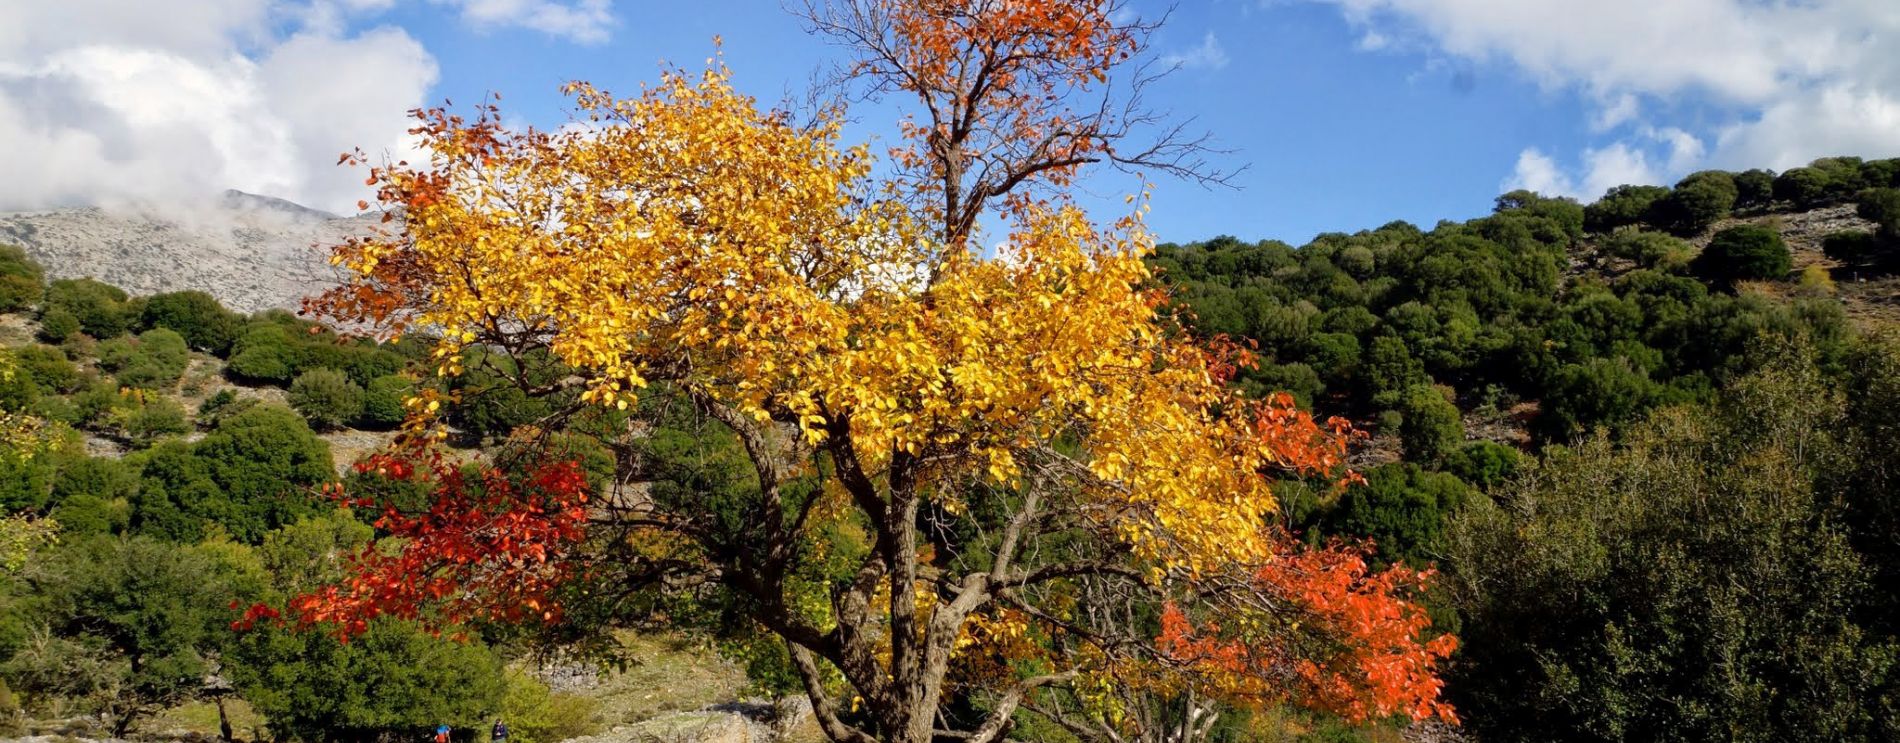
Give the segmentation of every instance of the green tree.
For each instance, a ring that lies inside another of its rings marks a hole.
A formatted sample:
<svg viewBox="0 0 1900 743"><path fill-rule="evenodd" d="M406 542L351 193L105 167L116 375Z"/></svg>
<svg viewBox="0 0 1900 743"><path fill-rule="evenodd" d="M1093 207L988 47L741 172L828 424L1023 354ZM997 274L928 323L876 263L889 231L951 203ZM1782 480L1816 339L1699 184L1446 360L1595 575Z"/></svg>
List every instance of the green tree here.
<svg viewBox="0 0 1900 743"><path fill-rule="evenodd" d="M1743 380L1714 407L1666 409L1628 431L1619 443L1597 436L1573 450L1559 449L1500 499L1500 508L1479 503L1454 518L1447 537L1447 588L1461 612L1461 664L1450 687L1471 730L1485 739L1565 741L1670 740L1776 741L1797 740L1866 741L1895 739L1895 640L1856 625L1866 611L1870 573L1851 548L1834 498L1817 489L1850 467L1857 455L1841 447L1842 397L1824 387L1813 367L1776 367Z"/></svg>
<svg viewBox="0 0 1900 743"><path fill-rule="evenodd" d="M252 323L233 344L226 370L228 374L242 381L283 384L292 381L299 363L294 337L283 326L270 323Z"/></svg>
<svg viewBox="0 0 1900 743"><path fill-rule="evenodd" d="M1821 205L1829 198L1831 185L1827 174L1820 170L1809 167L1800 167L1785 171L1776 178L1773 184L1773 195L1776 200L1789 202L1798 208L1807 209Z"/></svg>
<svg viewBox="0 0 1900 743"><path fill-rule="evenodd" d="M1442 558L1444 530L1449 517L1476 496L1464 482L1449 474L1428 471L1413 463L1404 462L1377 466L1363 473L1367 482L1349 488L1319 516L1319 523L1324 536L1371 539L1380 560L1388 563L1404 562L1421 569Z"/></svg>
<svg viewBox="0 0 1900 743"><path fill-rule="evenodd" d="M1659 186L1626 184L1611 188L1602 198L1584 208L1584 230L1591 232L1607 232L1616 228L1639 223L1648 218L1655 203L1671 194L1669 188Z"/></svg>
<svg viewBox="0 0 1900 743"><path fill-rule="evenodd" d="M1775 198L1774 194L1775 174L1771 171L1759 169L1752 169L1734 175L1734 182L1737 188L1737 197L1735 207L1739 209L1761 209L1770 206Z"/></svg>
<svg viewBox="0 0 1900 743"><path fill-rule="evenodd" d="M1792 269L1792 256L1779 233L1771 229L1755 225L1739 225L1719 231L1691 265L1697 274L1712 281L1725 283L1741 280L1768 280L1784 278Z"/></svg>
<svg viewBox="0 0 1900 743"><path fill-rule="evenodd" d="M0 314L18 312L29 309L39 302L44 292L44 269L18 246L0 244Z"/></svg>
<svg viewBox="0 0 1900 743"><path fill-rule="evenodd" d="M1683 178L1666 197L1655 202L1651 222L1666 226L1680 234L1693 234L1702 232L1716 221L1725 217L1732 211L1738 197L1738 189L1732 175L1721 171L1699 171Z"/></svg>
<svg viewBox="0 0 1900 743"><path fill-rule="evenodd" d="M171 545L148 539L93 536L71 539L22 576L35 597L32 618L49 631L12 655L5 663L6 676L25 692L86 701L112 720L114 737L123 737L137 718L200 694L231 616L228 604L262 591L262 572L228 558L220 549Z"/></svg>
<svg viewBox="0 0 1900 743"><path fill-rule="evenodd" d="M505 685L502 659L478 642L461 642L425 633L412 623L386 618L371 622L366 632L346 643L327 633L262 624L240 634L228 655L228 676L243 698L268 719L273 731L305 741L366 740L382 738L421 739L439 723L462 729L479 729L502 701Z"/></svg>
<svg viewBox="0 0 1900 743"><path fill-rule="evenodd" d="M170 442L159 445L141 459L141 487L134 504L133 527L136 531L179 541L194 541L202 535L206 523L214 522L244 543L256 543L266 532L319 510L313 488L334 478L335 474L328 444L316 436L299 414L276 405L258 405L222 420L210 433L195 443Z"/></svg>
<svg viewBox="0 0 1900 743"><path fill-rule="evenodd" d="M1900 242L1900 188L1882 187L1863 190L1856 198L1857 214L1862 218L1875 223L1878 237L1886 242Z"/></svg>
<svg viewBox="0 0 1900 743"><path fill-rule="evenodd" d="M1400 432L1406 456L1411 461L1436 465L1463 444L1464 434L1460 411L1441 389L1425 385L1417 385L1406 391L1400 410L1403 417Z"/></svg>
<svg viewBox="0 0 1900 743"><path fill-rule="evenodd" d="M372 380L365 392L360 423L363 427L375 429L389 429L400 425L406 417L405 401L415 393L415 382L399 375L385 375Z"/></svg>
<svg viewBox="0 0 1900 743"><path fill-rule="evenodd" d="M95 338L106 339L121 335L129 329L135 317L128 313L126 292L118 288L89 278L54 280L47 288L41 314L43 322L47 313L57 309L71 313L85 332Z"/></svg>
<svg viewBox="0 0 1900 743"><path fill-rule="evenodd" d="M364 392L343 373L334 369L318 368L301 373L291 384L288 398L290 405L316 428L322 430L336 429L357 418L364 410Z"/></svg>
<svg viewBox="0 0 1900 743"><path fill-rule="evenodd" d="M51 307L42 312L39 318L40 327L37 336L44 341L57 344L62 343L82 332L80 320L73 312L63 307Z"/></svg>
<svg viewBox="0 0 1900 743"><path fill-rule="evenodd" d="M191 348L221 356L225 355L236 338L240 328L240 317L225 308L214 298L202 291L189 290L152 295L148 297L141 314L141 323L147 328L165 328L179 333Z"/></svg>

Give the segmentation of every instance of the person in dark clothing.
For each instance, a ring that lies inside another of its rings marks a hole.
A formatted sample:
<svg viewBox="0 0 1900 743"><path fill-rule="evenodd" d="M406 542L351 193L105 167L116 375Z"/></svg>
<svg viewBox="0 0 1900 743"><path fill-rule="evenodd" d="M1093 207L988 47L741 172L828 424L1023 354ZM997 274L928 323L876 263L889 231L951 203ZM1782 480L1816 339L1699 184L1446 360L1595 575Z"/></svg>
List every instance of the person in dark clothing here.
<svg viewBox="0 0 1900 743"><path fill-rule="evenodd" d="M491 737L494 743L505 743L508 737L508 729L502 720L497 719L493 725Z"/></svg>

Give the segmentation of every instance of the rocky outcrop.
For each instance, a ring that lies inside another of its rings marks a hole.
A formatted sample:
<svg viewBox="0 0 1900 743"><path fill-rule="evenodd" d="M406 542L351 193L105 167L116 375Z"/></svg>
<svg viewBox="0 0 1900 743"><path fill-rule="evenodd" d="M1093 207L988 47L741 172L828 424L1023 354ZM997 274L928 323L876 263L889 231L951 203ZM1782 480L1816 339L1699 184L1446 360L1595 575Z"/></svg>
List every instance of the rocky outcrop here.
<svg viewBox="0 0 1900 743"><path fill-rule="evenodd" d="M279 199L235 192L195 208L112 208L90 207L0 214L0 243L19 244L55 278L91 277L120 287L135 295L190 289L205 290L233 309L249 312L270 308L296 309L300 300L338 282L324 249L352 236L367 234L380 223L380 214L341 217Z"/></svg>

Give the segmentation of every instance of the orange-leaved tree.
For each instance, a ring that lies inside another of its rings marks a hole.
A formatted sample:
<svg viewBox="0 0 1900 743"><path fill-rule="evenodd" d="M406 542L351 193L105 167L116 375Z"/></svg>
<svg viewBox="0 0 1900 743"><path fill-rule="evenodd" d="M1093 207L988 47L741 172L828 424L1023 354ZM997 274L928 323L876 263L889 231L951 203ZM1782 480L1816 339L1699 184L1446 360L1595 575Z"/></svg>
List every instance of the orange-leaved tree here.
<svg viewBox="0 0 1900 743"><path fill-rule="evenodd" d="M370 168L394 229L335 249L354 280L316 302L329 315L435 338L437 373L452 378L481 363L521 394L551 401L506 449L546 465L468 479L429 449L455 397L428 390L412 401L408 445L364 466L395 478L427 481L437 501L420 516L386 511L399 547L366 553L355 580L297 603L304 617L348 623L376 615L561 619L561 597L723 591L727 608L778 639L826 734L836 741L998 740L1026 714L1099 739L1164 735L1163 724L1120 701L1128 691L1246 705L1300 702L1356 717L1449 715L1432 669L1451 641L1426 641L1423 614L1403 599L1418 575L1370 572L1352 550L1307 550L1273 526L1275 476L1339 476L1350 431L1297 410L1287 396L1248 400L1226 385L1244 350L1193 345L1165 321L1139 213L1102 226L1064 197L1068 185L1091 162L1197 174L1196 143L1168 131L1134 149L1125 140L1153 122L1113 85L1118 70L1141 59L1149 29L1109 0L840 0L804 7L807 20L855 51L848 78L917 104L882 178L867 147L842 147L838 107L803 122L734 91L721 64L697 75L674 70L631 98L572 83L578 125L551 132L504 127L493 105L468 120L438 109L417 113L428 160ZM732 443L739 477L683 476L665 463L669 432L684 426ZM602 497L589 501L578 470L548 452L561 429L605 440L618 462ZM993 257L977 249L985 213L1002 225Z"/></svg>

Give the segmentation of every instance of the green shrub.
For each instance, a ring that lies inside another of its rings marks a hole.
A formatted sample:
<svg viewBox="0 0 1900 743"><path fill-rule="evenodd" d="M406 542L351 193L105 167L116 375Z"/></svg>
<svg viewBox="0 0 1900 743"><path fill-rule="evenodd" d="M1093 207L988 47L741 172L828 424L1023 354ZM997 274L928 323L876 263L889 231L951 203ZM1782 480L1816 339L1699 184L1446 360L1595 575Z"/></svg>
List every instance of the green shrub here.
<svg viewBox="0 0 1900 743"><path fill-rule="evenodd" d="M54 309L63 309L71 313L78 321L82 330L95 338L104 339L116 337L129 330L136 315L129 314L127 306L128 297L122 289L88 278L55 280L46 289L42 315Z"/></svg>
<svg viewBox="0 0 1900 743"><path fill-rule="evenodd" d="M100 457L75 457L59 468L58 475L53 484L52 495L55 502L62 502L82 496L90 496L110 500L128 498L137 492L138 480L136 471L123 460Z"/></svg>
<svg viewBox="0 0 1900 743"><path fill-rule="evenodd" d="M292 336L280 325L253 323L233 345L227 368L228 373L241 381L283 384L292 381L297 364L296 351Z"/></svg>
<svg viewBox="0 0 1900 743"><path fill-rule="evenodd" d="M1523 455L1515 448L1494 442L1481 440L1469 442L1446 458L1444 465L1445 470L1465 482L1486 490L1499 486L1512 477L1518 470Z"/></svg>
<svg viewBox="0 0 1900 743"><path fill-rule="evenodd" d="M1863 230L1844 230L1828 234L1823 240L1823 253L1829 257L1844 263L1866 263L1873 262L1887 253L1886 246L1871 233Z"/></svg>
<svg viewBox="0 0 1900 743"><path fill-rule="evenodd" d="M594 719L597 703L591 697L565 692L551 692L544 683L518 670L511 669L506 672L505 689L500 704L500 716L508 725L511 741L522 743L553 743L592 734L599 728Z"/></svg>
<svg viewBox="0 0 1900 743"><path fill-rule="evenodd" d="M1365 472L1366 483L1350 487L1319 517L1324 536L1373 540L1380 560L1390 563L1402 561L1423 568L1439 557L1446 520L1474 496L1469 487L1453 475L1427 471L1415 464L1407 462L1381 465Z"/></svg>
<svg viewBox="0 0 1900 743"><path fill-rule="evenodd" d="M20 312L31 308L41 300L44 292L44 270L39 264L28 256L22 248L12 245L0 245L0 314Z"/></svg>
<svg viewBox="0 0 1900 743"><path fill-rule="evenodd" d="M204 428L215 428L222 420L242 412L258 404L257 398L241 398L232 389L221 390L209 397L200 404L197 414L198 425Z"/></svg>
<svg viewBox="0 0 1900 743"><path fill-rule="evenodd" d="M39 344L32 344L13 349L11 353L18 372L30 379L44 392L54 394L69 394L78 389L82 381L78 367L71 362L63 351L55 347Z"/></svg>
<svg viewBox="0 0 1900 743"><path fill-rule="evenodd" d="M1900 188L1882 187L1863 190L1856 198L1857 214L1862 218L1875 223L1878 237L1884 241L1893 242L1900 241Z"/></svg>
<svg viewBox="0 0 1900 743"><path fill-rule="evenodd" d="M334 429L356 419L364 410L364 392L343 373L334 369L318 368L304 372L294 380L289 389L288 400L292 407L305 417L316 428L321 430Z"/></svg>
<svg viewBox="0 0 1900 743"><path fill-rule="evenodd" d="M60 525L61 533L75 535L102 534L123 534L130 526L130 504L123 498L114 500L88 494L81 494L61 501L50 512L51 518Z"/></svg>
<svg viewBox="0 0 1900 743"><path fill-rule="evenodd" d="M365 391L360 422L363 427L375 429L388 429L401 425L407 417L405 401L415 393L415 385L410 379L396 375L385 375L372 380Z"/></svg>
<svg viewBox="0 0 1900 743"><path fill-rule="evenodd" d="M1720 171L1701 171L1682 178L1668 196L1653 204L1651 221L1682 234L1696 234L1706 229L1716 221L1725 217L1731 212L1738 197L1738 189L1731 174Z"/></svg>
<svg viewBox="0 0 1900 743"><path fill-rule="evenodd" d="M1768 207L1774 199L1774 188L1775 176L1773 172L1760 169L1752 169L1735 175L1734 180L1737 190L1736 209L1758 209Z"/></svg>
<svg viewBox="0 0 1900 743"><path fill-rule="evenodd" d="M141 314L141 323L147 328L165 328L179 333L191 348L221 356L225 355L236 339L240 326L239 316L223 307L216 299L201 291L192 290L159 294L148 297Z"/></svg>
<svg viewBox="0 0 1900 743"><path fill-rule="evenodd" d="M1603 243L1603 249L1611 255L1635 261L1643 267L1670 270L1686 267L1694 254L1694 248L1682 240L1666 234L1643 231L1622 232L1606 238Z"/></svg>
<svg viewBox="0 0 1900 743"><path fill-rule="evenodd" d="M1788 202L1801 209L1813 208L1825 202L1830 197L1830 181L1826 173L1812 167L1801 167L1785 171L1776 178L1773 184L1773 194L1775 199Z"/></svg>
<svg viewBox="0 0 1900 743"><path fill-rule="evenodd" d="M1462 445L1464 436L1460 411L1440 389L1419 384L1405 394L1400 411L1403 417L1400 432L1407 459L1421 463L1437 463Z"/></svg>
<svg viewBox="0 0 1900 743"><path fill-rule="evenodd" d="M161 328L147 331L136 338L123 336L102 342L98 348L100 368L113 373L121 385L129 388L164 390L174 386L189 364L189 351L183 338L176 332Z"/></svg>
<svg viewBox="0 0 1900 743"><path fill-rule="evenodd" d="M1697 274L1712 281L1725 282L1785 278L1792 268L1792 255L1777 231L1755 225L1739 225L1718 232L1692 265Z"/></svg>
<svg viewBox="0 0 1900 743"><path fill-rule="evenodd" d="M1669 188L1647 185L1622 185L1610 189L1600 200L1584 208L1584 229L1591 232L1607 232L1618 227L1639 223L1648 217L1656 202L1668 196L1670 192Z"/></svg>
<svg viewBox="0 0 1900 743"><path fill-rule="evenodd" d="M185 434L191 429L184 408L172 398L161 396L151 396L130 412L124 423L125 434L138 446L147 446L163 436Z"/></svg>
<svg viewBox="0 0 1900 743"><path fill-rule="evenodd" d="M311 489L334 478L335 472L328 444L314 434L301 416L277 405L258 405L224 419L200 441L188 444L175 440L162 443L143 455L140 490L134 502L133 530L176 541L194 541L202 537L205 522L214 520L237 540L255 544L265 533L320 510Z"/></svg>
<svg viewBox="0 0 1900 743"><path fill-rule="evenodd" d="M45 311L39 318L40 327L36 336L49 343L60 344L78 335L82 330L79 318L66 308L56 307Z"/></svg>

